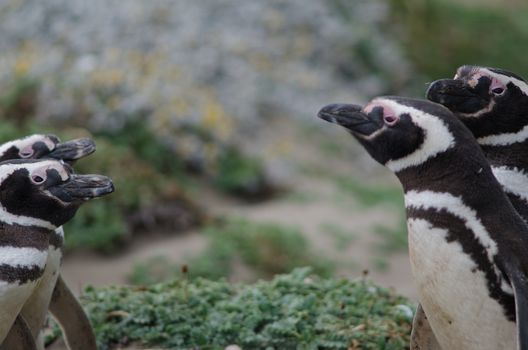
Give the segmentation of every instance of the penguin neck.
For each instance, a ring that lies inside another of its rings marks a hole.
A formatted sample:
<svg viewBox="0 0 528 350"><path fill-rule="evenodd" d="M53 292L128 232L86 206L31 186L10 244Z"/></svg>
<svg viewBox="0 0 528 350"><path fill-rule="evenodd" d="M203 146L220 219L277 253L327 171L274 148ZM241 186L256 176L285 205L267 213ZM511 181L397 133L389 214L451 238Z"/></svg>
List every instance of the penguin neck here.
<svg viewBox="0 0 528 350"><path fill-rule="evenodd" d="M54 230L47 228L35 226L25 226L14 223L7 223L0 220L0 247L8 246L18 248L22 247L33 248L43 251L47 249L50 243L50 239L54 234Z"/></svg>
<svg viewBox="0 0 528 350"><path fill-rule="evenodd" d="M509 202L507 198L502 191L501 187L494 177L487 161L479 150L467 149L458 146L450 149L419 165L404 169L396 174L402 184L405 193L429 191L437 193L448 193L454 196L463 198L466 203L472 207L477 208L490 205L489 196L493 196L499 201Z"/></svg>
<svg viewBox="0 0 528 350"><path fill-rule="evenodd" d="M42 277L47 261L50 236L54 230L36 226L26 226L14 223L7 223L4 221L0 223L0 284L15 285L23 285L35 283Z"/></svg>
<svg viewBox="0 0 528 350"><path fill-rule="evenodd" d="M482 144L481 147L487 159L492 167L501 167L516 168L528 174L528 138L519 142L503 145L494 145Z"/></svg>

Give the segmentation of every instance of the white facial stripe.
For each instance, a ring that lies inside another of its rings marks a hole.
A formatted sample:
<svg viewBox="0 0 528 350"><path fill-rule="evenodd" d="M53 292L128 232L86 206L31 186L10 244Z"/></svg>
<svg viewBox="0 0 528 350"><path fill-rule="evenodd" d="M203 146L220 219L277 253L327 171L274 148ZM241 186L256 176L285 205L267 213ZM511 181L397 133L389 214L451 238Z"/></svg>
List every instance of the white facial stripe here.
<svg viewBox="0 0 528 350"><path fill-rule="evenodd" d="M7 150L13 146L17 147L18 149L22 149L35 143L40 141L45 143L50 150L52 150L55 148L55 144L47 137L45 135L35 134L37 135L32 135L19 139L7 142L0 145L0 155L3 155Z"/></svg>
<svg viewBox="0 0 528 350"><path fill-rule="evenodd" d="M495 101L493 100L491 100L487 107L483 109L473 113L457 113L467 118L474 117L478 117L483 114L490 112L494 107L495 105Z"/></svg>
<svg viewBox="0 0 528 350"><path fill-rule="evenodd" d="M524 201L528 202L528 174L524 173L523 171L516 168L509 168L505 166L500 167L492 167L492 171L495 176L502 186L505 192L511 193L521 197Z"/></svg>
<svg viewBox="0 0 528 350"><path fill-rule="evenodd" d="M402 105L394 101L386 99L376 99L372 102L378 102L386 105L394 111L397 116L404 114L409 114L415 124L425 131L424 141L417 150L402 158L388 161L385 165L395 173L409 167L421 164L440 153L444 152L455 145L454 137L449 130L446 124L439 118L412 107Z"/></svg>
<svg viewBox="0 0 528 350"><path fill-rule="evenodd" d="M513 133L506 133L495 135L491 135L478 138L477 141L480 145L501 146L511 145L512 144L522 142L528 139L528 124L524 128L517 132Z"/></svg>
<svg viewBox="0 0 528 350"><path fill-rule="evenodd" d="M493 263L493 258L498 252L496 242L492 240L490 235L478 217L476 212L471 208L465 205L460 197L456 197L449 193L426 191L419 192L415 191L409 191L404 195L406 207L412 207L420 209L428 209L445 210L451 214L463 220L467 228L473 232L480 243L486 249L489 260Z"/></svg>
<svg viewBox="0 0 528 350"><path fill-rule="evenodd" d="M30 173L34 170L38 169L45 168L55 169L60 175L62 180L66 180L70 177L64 166L59 161L55 160L41 160L41 161L29 163L24 163L2 164L0 167L0 182L4 181L7 177L16 171L20 169L27 169Z"/></svg>
<svg viewBox="0 0 528 350"><path fill-rule="evenodd" d="M479 68L479 72L481 72L486 75L495 78L499 81L505 85L506 85L511 82L515 85L520 88L520 89L524 94L528 96L528 84L521 80L517 79L516 78L496 73L488 69L484 68Z"/></svg>
<svg viewBox="0 0 528 350"><path fill-rule="evenodd" d="M27 247L22 247L0 246L0 264L5 264L16 267L31 267L36 266L40 268L44 268L47 259L48 253L47 251L41 251L35 248Z"/></svg>

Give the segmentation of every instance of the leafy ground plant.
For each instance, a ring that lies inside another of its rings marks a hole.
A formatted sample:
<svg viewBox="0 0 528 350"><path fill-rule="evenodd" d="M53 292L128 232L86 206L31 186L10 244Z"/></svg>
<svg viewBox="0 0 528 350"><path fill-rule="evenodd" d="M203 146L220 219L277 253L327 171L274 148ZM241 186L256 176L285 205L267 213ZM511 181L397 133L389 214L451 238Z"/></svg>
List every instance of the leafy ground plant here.
<svg viewBox="0 0 528 350"><path fill-rule="evenodd" d="M244 349L286 350L291 349L407 349L414 307L409 301L365 280L326 279L313 276L311 268L299 268L289 274L276 276L272 281L262 281L248 285L233 285L222 280L214 281L199 278L194 280L180 279L147 287L111 287L102 289L88 288L82 300L95 328L99 347L104 350L138 342L145 346L152 346L170 349L198 349L205 350L222 349L233 343Z"/></svg>

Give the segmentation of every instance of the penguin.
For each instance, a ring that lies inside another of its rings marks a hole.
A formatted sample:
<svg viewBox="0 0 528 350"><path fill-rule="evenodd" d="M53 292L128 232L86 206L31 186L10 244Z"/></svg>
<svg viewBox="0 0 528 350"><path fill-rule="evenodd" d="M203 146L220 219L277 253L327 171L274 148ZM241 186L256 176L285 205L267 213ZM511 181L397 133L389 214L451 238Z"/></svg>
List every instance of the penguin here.
<svg viewBox="0 0 528 350"><path fill-rule="evenodd" d="M430 85L426 93L428 99L446 106L470 129L480 145L492 167L493 172L521 216L528 222L528 83L521 77L513 73L496 68L487 68L475 66L463 66L458 68L454 78L437 80Z"/></svg>
<svg viewBox="0 0 528 350"><path fill-rule="evenodd" d="M49 308L52 314L63 329L66 341L70 349L89 350L96 349L95 336L88 319L79 303L62 279L59 274L59 269L62 258L62 250L64 235L62 228L58 228L51 236L46 267L39 284L22 308L21 315L29 328L33 337L37 340L38 349L44 349L44 341L41 331ZM62 142L54 135L37 134L10 141L0 145L0 162L12 159L27 159L50 158L62 160L71 163L94 152L96 147L93 141L87 138L83 138ZM61 296L52 298L52 293ZM20 330L17 334L24 334Z"/></svg>
<svg viewBox="0 0 528 350"><path fill-rule="evenodd" d="M419 298L433 333L442 349L490 350L501 349L528 349L528 253L528 227L516 211L494 176L489 164L471 132L444 106L425 100L390 96L375 98L364 107L344 104L326 106L317 114L320 118L346 127L373 158L394 172L403 187L407 219L410 263Z"/></svg>
<svg viewBox="0 0 528 350"><path fill-rule="evenodd" d="M458 68L453 79L442 79L432 82L426 92L427 99L445 106L468 127L476 138L491 165L493 173L502 186L516 210L528 224L528 84L525 79L514 73L501 69L466 65ZM424 348L435 349L435 341L426 321L422 322L414 321L413 326L412 343L416 349ZM418 306L416 316L417 320L425 317L422 308Z"/></svg>
<svg viewBox="0 0 528 350"><path fill-rule="evenodd" d="M88 200L111 193L114 189L112 182L109 178L99 175L74 175L72 168L63 162L55 160L12 160L0 163L0 311L0 344L6 338L24 304L37 286L44 273L48 256L49 241L54 231L72 218L79 207Z"/></svg>

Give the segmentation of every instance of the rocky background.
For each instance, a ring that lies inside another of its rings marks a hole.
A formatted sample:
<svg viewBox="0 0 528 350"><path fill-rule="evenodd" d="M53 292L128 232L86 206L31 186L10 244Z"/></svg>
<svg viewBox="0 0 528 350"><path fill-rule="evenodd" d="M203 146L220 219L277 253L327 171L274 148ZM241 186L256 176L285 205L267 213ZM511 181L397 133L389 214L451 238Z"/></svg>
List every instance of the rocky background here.
<svg viewBox="0 0 528 350"><path fill-rule="evenodd" d="M284 117L311 120L319 107L330 101L344 101L399 90L409 77L409 66L398 48L383 29L388 22L388 4L382 1L330 1L276 0L263 2L230 0L186 1L119 1L49 0L40 2L10 0L2 2L0 29L4 34L0 39L0 83L4 90L21 78L38 82L34 108L36 120L82 126L93 132L110 132L121 129L131 118L145 119L148 127L180 157L205 170L213 167L223 144L249 145L271 117ZM258 153L262 151L244 147L248 151Z"/></svg>

